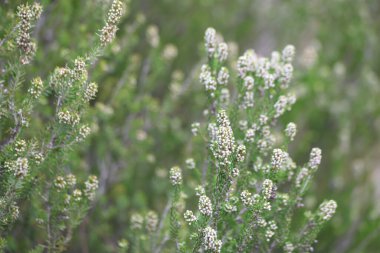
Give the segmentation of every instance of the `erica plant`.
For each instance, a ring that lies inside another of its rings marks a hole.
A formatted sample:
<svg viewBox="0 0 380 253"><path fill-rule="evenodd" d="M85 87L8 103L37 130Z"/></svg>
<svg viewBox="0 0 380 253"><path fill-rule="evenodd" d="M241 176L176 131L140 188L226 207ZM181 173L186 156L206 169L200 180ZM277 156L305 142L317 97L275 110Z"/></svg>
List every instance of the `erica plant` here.
<svg viewBox="0 0 380 253"><path fill-rule="evenodd" d="M200 69L200 82L204 87L208 97L209 105L204 112L204 121L193 123L191 129L194 136L193 157L186 160L182 170L178 165L169 170L169 178L172 186L169 202L160 219L155 215L154 229L146 236L138 236L144 234L150 223L150 219L146 215L144 228L144 217L136 213L131 220L131 226L134 234L130 241L132 251L161 252L272 252L276 251L291 252L312 252L318 233L335 212L337 205L334 200L323 201L315 211L304 210L304 197L312 179L321 162L323 152L318 148L311 148L309 161L300 165L295 164L288 152L289 143L293 141L297 131L296 123L290 122L285 126L279 125L279 118L297 102L290 85L293 73L292 61L296 49L291 45L286 46L281 52L273 52L269 58L258 56L254 50L249 50L239 57L231 69L228 65L228 46L213 28L207 28L205 35L205 47L208 61ZM127 248L127 241L121 241L121 246ZM151 241L147 245L140 242L146 240Z"/></svg>
<svg viewBox="0 0 380 253"><path fill-rule="evenodd" d="M21 204L35 209L36 222L45 235L45 241L37 242L36 250L50 252L62 252L71 238L73 230L82 220L95 196L98 185L97 177L92 175L82 181L77 179L64 164L66 154L89 135L91 131L86 114L89 108L89 103L96 95L98 86L89 79L88 70L103 50L113 39L117 30L117 25L123 13L124 6L120 1L114 0L106 17L106 23L94 40L92 48L88 54L78 57L64 66L58 67L44 80L38 75L29 80L25 77L26 68L33 63L33 57L37 49L36 43L32 36L33 27L40 17L43 10L41 5L36 3L31 5L27 4L19 6L17 13L17 22L6 37L0 41L0 50L2 57L0 62L3 73L0 78L0 171L1 175L0 198L0 235L3 239L1 247L6 247L6 239L12 225L22 214Z"/></svg>

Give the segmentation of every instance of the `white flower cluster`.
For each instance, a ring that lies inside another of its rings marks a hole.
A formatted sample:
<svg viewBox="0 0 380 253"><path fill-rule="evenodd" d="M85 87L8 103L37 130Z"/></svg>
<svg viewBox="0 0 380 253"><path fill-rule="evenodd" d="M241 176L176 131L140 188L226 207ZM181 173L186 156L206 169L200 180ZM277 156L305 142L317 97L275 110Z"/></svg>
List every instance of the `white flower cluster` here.
<svg viewBox="0 0 380 253"><path fill-rule="evenodd" d="M288 242L284 245L283 249L285 253L290 253L294 252L295 248L293 244L289 242Z"/></svg>
<svg viewBox="0 0 380 253"><path fill-rule="evenodd" d="M273 182L269 179L265 179L263 182L262 187L262 193L265 199L269 199L273 196L275 187L274 186Z"/></svg>
<svg viewBox="0 0 380 253"><path fill-rule="evenodd" d="M195 190L196 196L200 196L199 197L203 195L205 195L205 190L203 186L199 185L195 188Z"/></svg>
<svg viewBox="0 0 380 253"><path fill-rule="evenodd" d="M54 181L54 185L57 189L59 191L65 188L66 186L66 182L64 177L60 176L58 176Z"/></svg>
<svg viewBox="0 0 380 253"><path fill-rule="evenodd" d="M210 27L211 28L207 28L205 34L204 38L205 42L205 47L207 51L209 57L212 57L216 49L216 33L215 29Z"/></svg>
<svg viewBox="0 0 380 253"><path fill-rule="evenodd" d="M86 68L86 64L84 60L80 57L78 57L78 58L74 60L74 67L72 71L71 70L72 77L74 80L78 80L83 81L87 79L88 75L87 69Z"/></svg>
<svg viewBox="0 0 380 253"><path fill-rule="evenodd" d="M230 158L235 149L235 141L230 123L230 122L225 111L221 110L218 114L217 117L217 121L218 125L216 143L216 152L215 156L216 156L220 165L226 165L230 164L231 160Z"/></svg>
<svg viewBox="0 0 380 253"><path fill-rule="evenodd" d="M217 233L214 229L209 226L207 226L203 231L203 239L202 243L204 248L204 250L208 251L209 250L213 252L214 253L219 253L221 250L222 245L222 241L217 239Z"/></svg>
<svg viewBox="0 0 380 253"><path fill-rule="evenodd" d="M230 202L226 202L224 205L224 211L226 211L228 213L236 212L237 210L236 204L235 206L234 204Z"/></svg>
<svg viewBox="0 0 380 253"><path fill-rule="evenodd" d="M133 214L132 215L130 220L132 229L141 229L143 225L144 221L144 220L143 216L139 215L141 214L135 213Z"/></svg>
<svg viewBox="0 0 380 253"><path fill-rule="evenodd" d="M100 41L102 45L103 46L104 46L110 43L114 39L117 29L117 25L121 18L123 14L124 6L123 8L123 3L119 0L114 0L112 4L111 8L108 13L106 22L105 26L101 29L100 34Z"/></svg>
<svg viewBox="0 0 380 253"><path fill-rule="evenodd" d="M149 25L146 31L146 35L148 43L154 48L157 48L159 44L160 40L159 31L158 27L155 25Z"/></svg>
<svg viewBox="0 0 380 253"><path fill-rule="evenodd" d="M9 169L14 175L15 177L19 178L23 178L28 174L29 168L29 162L27 158L23 157L19 157L14 161L9 161L5 163L5 167Z"/></svg>
<svg viewBox="0 0 380 253"><path fill-rule="evenodd" d="M21 140L16 141L14 145L14 151L19 154L25 152L27 146L26 141L21 139Z"/></svg>
<svg viewBox="0 0 380 253"><path fill-rule="evenodd" d="M314 148L311 150L309 162L308 164L311 169L317 169L321 162L322 157L322 153L321 149L317 148Z"/></svg>
<svg viewBox="0 0 380 253"><path fill-rule="evenodd" d="M76 179L75 175L71 174L68 174L66 177L66 181L67 185L72 186L74 186L76 183Z"/></svg>
<svg viewBox="0 0 380 253"><path fill-rule="evenodd" d="M335 213L337 207L337 203L333 200L329 200L322 203L319 207L319 216L325 221L330 220Z"/></svg>
<svg viewBox="0 0 380 253"><path fill-rule="evenodd" d="M190 225L198 219L196 217L191 210L187 210L184 214L184 218L186 222Z"/></svg>
<svg viewBox="0 0 380 253"><path fill-rule="evenodd" d="M176 46L172 44L168 44L164 47L162 55L165 60L170 61L177 57L178 53L178 50Z"/></svg>
<svg viewBox="0 0 380 253"><path fill-rule="evenodd" d="M272 220L268 222L268 226L265 234L267 242L268 241L270 241L270 239L274 236L275 232L277 229L278 228L276 224L273 220Z"/></svg>
<svg viewBox="0 0 380 253"><path fill-rule="evenodd" d="M244 79L244 85L245 89L249 91L253 90L255 82L254 78L251 76L246 76Z"/></svg>
<svg viewBox="0 0 380 253"><path fill-rule="evenodd" d="M263 86L258 88L261 90L265 90L276 87L276 85L282 88L287 88L293 73L293 69L291 62L294 56L294 46L289 45L284 48L281 56L278 52L273 52L271 59L260 57L252 50L248 50L237 60L237 68L239 76L243 81L244 87L243 94L241 94L242 98L242 102L240 106L245 109L253 106L254 102L253 88L255 83L255 79L262 80Z"/></svg>
<svg viewBox="0 0 380 253"><path fill-rule="evenodd" d="M217 89L217 85L226 86L230 77L229 72L227 68L223 66L216 70L210 65L204 64L201 68L201 72L199 78L200 81L204 86L206 90L211 97L215 97L215 92ZM205 33L204 39L205 41L205 46L209 59L216 59L218 63L222 63L226 61L228 57L228 51L229 51L227 43L223 42L218 43L223 39L220 37L217 38L216 30L212 28L208 28ZM229 90L226 88L221 89L221 95L220 99L222 104L228 104L230 96Z"/></svg>
<svg viewBox="0 0 380 253"><path fill-rule="evenodd" d="M153 211L149 211L146 216L145 218L146 222L146 224L145 226L148 232L151 233L155 231L156 231L158 223L158 214Z"/></svg>
<svg viewBox="0 0 380 253"><path fill-rule="evenodd" d="M43 82L40 77L35 77L31 82L31 87L29 87L28 92L33 98L37 99L41 94L44 87L43 84Z"/></svg>
<svg viewBox="0 0 380 253"><path fill-rule="evenodd" d="M275 112L275 118L277 118L284 114L284 113L286 110L290 110L292 105L296 102L296 98L295 95L291 94L286 95L288 96L281 95L278 99L276 103L274 104Z"/></svg>
<svg viewBox="0 0 380 253"><path fill-rule="evenodd" d="M216 141L217 137L218 128L216 124L214 123L209 123L208 126L207 131L208 129L208 134L210 138L210 143L212 143Z"/></svg>
<svg viewBox="0 0 380 253"><path fill-rule="evenodd" d="M255 52L252 50L248 50L241 56L240 56L237 62L237 67L238 73L241 78L244 78L248 73L249 72L253 72L254 70L254 62L256 59L257 58Z"/></svg>
<svg viewBox="0 0 380 253"><path fill-rule="evenodd" d="M250 143L253 143L254 142L255 134L255 129L251 128L250 128L246 130L245 136L245 140Z"/></svg>
<svg viewBox="0 0 380 253"><path fill-rule="evenodd" d="M74 73L70 68L66 67L56 67L54 70L53 74L50 81L52 85L53 86L57 88L64 88L68 87L69 88L72 86Z"/></svg>
<svg viewBox="0 0 380 253"><path fill-rule="evenodd" d="M188 169L194 169L196 165L194 159L192 158L187 158L185 162Z"/></svg>
<svg viewBox="0 0 380 253"><path fill-rule="evenodd" d="M288 159L288 153L280 149L274 149L272 155L271 160L271 164L274 169L277 170L281 169L285 164L285 163Z"/></svg>
<svg viewBox="0 0 380 253"><path fill-rule="evenodd" d="M178 185L182 184L182 176L181 169L179 167L175 166L170 169L169 176L170 180L173 186L174 185Z"/></svg>
<svg viewBox="0 0 380 253"><path fill-rule="evenodd" d="M245 190L243 191L242 191L240 196L241 200L245 206L249 207L253 205L253 202L252 195L249 191Z"/></svg>
<svg viewBox="0 0 380 253"><path fill-rule="evenodd" d="M198 208L201 213L206 216L211 216L212 214L213 208L212 210L212 205L211 200L205 195L201 195L199 199Z"/></svg>
<svg viewBox="0 0 380 253"><path fill-rule="evenodd" d="M16 220L19 216L20 213L19 208L16 204L15 202L10 206L10 210L11 218L14 220Z"/></svg>
<svg viewBox="0 0 380 253"><path fill-rule="evenodd" d="M91 129L88 125L84 125L79 128L78 135L76 137L76 141L82 141L91 133Z"/></svg>
<svg viewBox="0 0 380 253"><path fill-rule="evenodd" d="M214 93L216 90L217 86L217 82L214 76L212 75L210 67L208 65L204 64L201 68L201 72L199 78L201 84L205 86L206 91L208 91L211 97L214 97L215 94Z"/></svg>
<svg viewBox="0 0 380 253"><path fill-rule="evenodd" d="M245 109L249 108L253 108L254 106L254 92L252 91L246 91L243 96L242 101L242 103L240 105L241 108Z"/></svg>
<svg viewBox="0 0 380 253"><path fill-rule="evenodd" d="M233 178L237 178L238 177L240 173L239 169L235 167L235 168L232 169L231 174Z"/></svg>
<svg viewBox="0 0 380 253"><path fill-rule="evenodd" d="M276 196L276 198L280 201L283 206L287 206L289 202L289 195L286 193L278 193Z"/></svg>
<svg viewBox="0 0 380 253"><path fill-rule="evenodd" d="M31 34L30 30L32 26L32 21L38 20L42 12L42 7L39 3L35 3L31 6L27 4L18 7L17 15L20 21L18 28L18 35L16 39L16 43L19 48L23 53L20 60L22 64L29 64L36 51L36 45L31 38Z"/></svg>
<svg viewBox="0 0 380 253"><path fill-rule="evenodd" d="M267 124L269 119L267 116L268 115L262 114L259 116L259 122L260 126L263 126Z"/></svg>
<svg viewBox="0 0 380 253"><path fill-rule="evenodd" d="M228 45L224 42L222 42L218 44L217 51L216 55L219 61L219 62L223 62L227 60L228 56Z"/></svg>
<svg viewBox="0 0 380 253"><path fill-rule="evenodd" d="M74 193L72 194L75 201L80 202L82 200L82 196L83 194L81 190L80 189L76 189L72 192Z"/></svg>
<svg viewBox="0 0 380 253"><path fill-rule="evenodd" d="M289 63L293 61L293 58L295 54L295 47L292 45L288 45L283 49L282 54L282 60L287 63Z"/></svg>
<svg viewBox="0 0 380 253"><path fill-rule="evenodd" d="M262 216L258 215L256 218L255 224L256 223L259 227L263 228L267 226L267 222L266 221Z"/></svg>
<svg viewBox="0 0 380 253"><path fill-rule="evenodd" d="M85 101L89 101L95 98L96 94L98 90L98 87L96 83L92 82L93 83L89 83L85 89L84 93L84 97Z"/></svg>
<svg viewBox="0 0 380 253"><path fill-rule="evenodd" d="M97 177L95 175L91 175L85 183L84 194L89 200L93 200L95 196L95 193L98 188L99 184Z"/></svg>
<svg viewBox="0 0 380 253"><path fill-rule="evenodd" d="M191 131L194 136L197 136L199 134L200 124L199 122L195 122L193 123L192 123L191 127Z"/></svg>
<svg viewBox="0 0 380 253"><path fill-rule="evenodd" d="M59 123L65 124L68 125L72 125L74 126L78 124L80 120L80 119L79 115L75 112L71 112L67 110L63 110L65 111L61 111L57 113Z"/></svg>
<svg viewBox="0 0 380 253"><path fill-rule="evenodd" d="M246 149L245 145L241 144L236 148L236 154L238 163L239 162L243 162L245 159L246 153Z"/></svg>
<svg viewBox="0 0 380 253"><path fill-rule="evenodd" d="M292 141L293 141L297 131L297 127L295 123L291 122L287 124L285 131L285 135Z"/></svg>
<svg viewBox="0 0 380 253"><path fill-rule="evenodd" d="M229 80L229 76L230 77L228 69L226 67L222 67L219 71L217 77L217 83L220 85L227 85Z"/></svg>
<svg viewBox="0 0 380 253"><path fill-rule="evenodd" d="M37 165L41 164L44 160L45 158L43 154L44 153L38 152L36 153L34 153L33 156L34 160Z"/></svg>

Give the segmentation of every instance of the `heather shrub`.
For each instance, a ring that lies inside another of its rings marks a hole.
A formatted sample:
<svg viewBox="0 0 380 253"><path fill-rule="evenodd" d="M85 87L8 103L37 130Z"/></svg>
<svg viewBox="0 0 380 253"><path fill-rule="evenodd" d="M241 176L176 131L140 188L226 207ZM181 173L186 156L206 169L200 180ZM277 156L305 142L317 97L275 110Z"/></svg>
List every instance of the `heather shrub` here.
<svg viewBox="0 0 380 253"><path fill-rule="evenodd" d="M91 132L86 115L89 103L95 96L97 92L97 84L90 81L87 70L94 62L101 53L104 47L111 42L115 35L116 30L123 11L123 4L119 1L114 1L106 17L105 23L91 49L87 54L76 58L62 67L56 67L52 73L44 80L37 76L30 80L24 79L25 70L33 61L33 57L37 49L36 43L32 38L32 31L43 10L41 5L36 3L31 5L27 3L19 6L17 10L17 22L6 37L1 41L2 67L3 71L1 83L1 152L0 161L2 174L1 179L1 235L4 239L2 247L6 246L6 238L14 222L20 214L20 205L24 204L25 208L32 206L36 226L40 226L44 232L44 240L37 246L36 250L45 250L49 252L62 252L72 237L73 230L82 220L95 196L99 181L95 175L90 175L87 179L79 181L64 165L65 157L72 147L83 141ZM43 114L38 110L44 110Z"/></svg>
<svg viewBox="0 0 380 253"><path fill-rule="evenodd" d="M194 122L190 127L195 139L202 138L203 148L198 144L193 150L195 158L188 158L183 164L184 170L177 166L172 167L169 172L169 179L172 185L170 199L159 222L157 214L147 213L145 218L139 214L132 215L130 222L131 232L129 232L132 251L139 252L144 251L164 252L168 251L189 252L196 252L201 249L208 252L244 252L251 251L266 252L281 248L286 252L311 252L318 233L326 221L330 219L335 212L337 205L334 200L324 201L315 212L303 210L303 198L309 184L321 161L322 156L320 148L312 148L308 162L298 167L288 153L288 144L294 139L297 130L296 123L290 122L284 130L276 126L277 119L292 107L296 100L295 95L288 91L293 73L292 61L296 49L291 45L286 46L281 53L274 51L269 58L260 57L252 50L247 50L236 62L235 73L226 66L228 55L228 47L215 32L214 28L207 28L205 35L205 45L208 62L201 67L199 79L207 93L209 104L203 113L205 117L205 123ZM305 212L305 220L300 224L294 225L293 216L301 211ZM187 209L186 198L199 200L194 210Z"/></svg>
<svg viewBox="0 0 380 253"><path fill-rule="evenodd" d="M0 143L6 143L0 154L2 177L1 196L7 201L1 210L4 220L1 235L5 252L49 251L86 252L141 252L210 251L219 249L223 252L247 251L304 252L312 248L317 252L376 252L379 222L378 193L378 109L379 23L377 17L379 6L376 0L362 1L223 1L165 0L123 1L124 10L116 31L114 16L106 17L112 1L69 0L65 1L40 1L42 9L32 1L2 0L0 6ZM218 143L207 130L210 124L218 133L218 116L224 112L234 139L228 146L233 148L218 150ZM252 68L245 74L237 69L245 57L253 62L269 61L267 77ZM272 61L272 51L278 48L280 56L286 43L294 44L286 50L297 49L291 61L280 58L276 68ZM324 151L319 169L309 169L309 160L314 146ZM201 39L207 26L214 26L225 38L218 34L205 46ZM331 221L320 219L319 212L333 209L334 205L325 199L334 199L339 206ZM297 162L270 170L273 157L283 156ZM265 209L263 189L271 181L276 188ZM223 152L230 152L228 168L219 161ZM302 191L297 186L297 176L309 178ZM60 80L59 71L68 72L61 82L69 85L58 88L54 83ZM55 111L60 93L65 95L62 111ZM298 199L283 206L281 200L285 195L291 199L299 195ZM275 117L275 109L286 104L285 112ZM253 86L244 87L246 76L252 76ZM256 198L256 193L261 198L258 204L245 205ZM75 77L73 72L77 68L84 72ZM289 87L281 86L290 76ZM214 242L215 246L206 246L206 242ZM201 198L205 208L199 209ZM48 145L55 134L53 146Z"/></svg>

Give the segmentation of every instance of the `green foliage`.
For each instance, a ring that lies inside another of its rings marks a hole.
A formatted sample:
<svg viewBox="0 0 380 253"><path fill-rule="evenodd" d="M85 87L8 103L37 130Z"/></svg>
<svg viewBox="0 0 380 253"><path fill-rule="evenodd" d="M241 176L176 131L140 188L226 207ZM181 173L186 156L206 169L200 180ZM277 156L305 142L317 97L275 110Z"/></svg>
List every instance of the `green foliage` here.
<svg viewBox="0 0 380 253"><path fill-rule="evenodd" d="M36 48L35 43L31 38L31 29L35 21L41 17L42 6L36 3L31 6L27 4L18 6L18 22L10 34L2 40L1 44L6 43L2 51L7 58L2 59L3 71L1 91L3 108L7 108L1 116L1 128L3 133L0 145L1 154L0 163L2 175L1 204L1 236L8 234L14 222L20 215L20 204L31 206L36 215L34 223L41 227L45 235L42 243L34 249L38 252L41 247L48 252L61 252L65 250L68 243L72 237L73 229L79 225L95 195L95 191L98 186L97 176L90 176L81 188L73 174L67 174L62 164L65 156L75 144L83 140L91 130L81 119L88 109L88 102L95 97L97 90L97 85L93 83L88 83L88 67L99 55L105 45L103 37L107 37L107 44L113 38L114 34L100 34L99 40L103 43L96 43L87 55L83 58L79 57L64 67L59 67L43 81L40 77L35 77L28 85L28 89L23 87L26 65L31 64ZM122 3L116 0L112 5L107 17L112 16L112 22L108 19L105 26L117 30L116 26L122 14ZM41 117L35 108L39 103L42 96L50 102L43 105L50 108ZM36 127L41 121L44 125L38 132ZM12 47L12 40L16 42L17 48ZM9 239L9 246L11 249L13 241Z"/></svg>

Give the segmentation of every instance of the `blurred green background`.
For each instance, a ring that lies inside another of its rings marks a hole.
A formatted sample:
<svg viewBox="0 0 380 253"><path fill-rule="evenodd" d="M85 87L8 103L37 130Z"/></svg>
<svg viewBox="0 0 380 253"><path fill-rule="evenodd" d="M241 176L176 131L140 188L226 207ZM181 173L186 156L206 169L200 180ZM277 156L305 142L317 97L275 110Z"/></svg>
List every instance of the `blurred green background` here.
<svg viewBox="0 0 380 253"><path fill-rule="evenodd" d="M324 199L335 199L338 204L337 215L319 236L316 252L379 252L380 216L379 202L380 192L380 102L380 0L317 0L313 1L293 0L234 0L132 0L128 8L128 15L123 19L115 41L90 71L90 80L99 83L99 92L88 117L96 131L85 144L67 155L65 166L84 176L90 172L99 176L100 184L99 195L87 217L77 230L67 252L117 252L119 239L128 238L130 217L133 212L145 213L149 210L163 211L167 200L167 172L174 163L182 166L197 144L191 144L190 123L202 120L202 113L206 103L206 96L198 80L199 64L204 60L202 50L204 30L211 26L221 33L226 41L239 45L239 55L251 47L260 55L267 55L274 50L280 50L289 43L296 46L295 77L291 86L299 98L294 109L283 117L282 123L295 122L299 130L290 152L296 162L305 162L311 146L319 146L323 152L323 161L307 200L307 206L314 207ZM37 75L46 78L55 66L62 66L75 56L85 54L99 28L110 2L106 0L77 0L53 1L41 0L44 11L34 33L39 43L35 63L28 67L26 79L31 79ZM35 225L33 208L24 205L24 215L12 234L14 252L23 252L41 240L41 233ZM26 1L0 0L0 9L1 37L12 27L11 21L17 5Z"/></svg>

